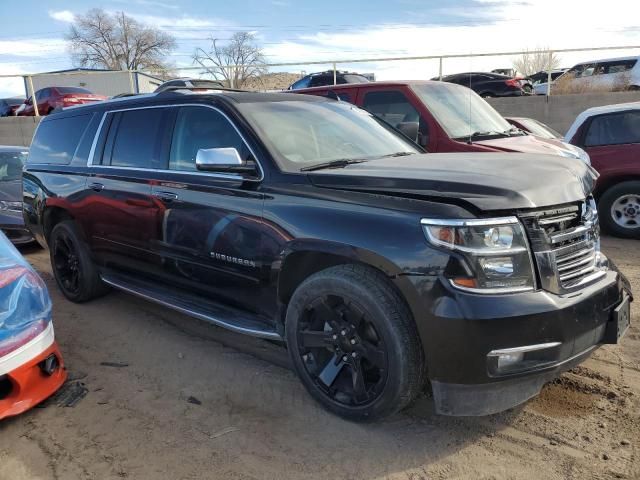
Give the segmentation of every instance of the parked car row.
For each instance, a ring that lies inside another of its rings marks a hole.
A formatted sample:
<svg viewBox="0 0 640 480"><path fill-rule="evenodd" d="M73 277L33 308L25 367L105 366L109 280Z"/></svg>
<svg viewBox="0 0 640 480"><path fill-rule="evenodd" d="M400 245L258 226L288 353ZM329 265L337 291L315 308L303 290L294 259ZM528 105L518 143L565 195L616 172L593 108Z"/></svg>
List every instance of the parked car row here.
<svg viewBox="0 0 640 480"><path fill-rule="evenodd" d="M24 221L39 243L49 248L53 273L60 291L72 302L85 302L107 293L111 286L237 332L285 342L293 367L308 392L327 409L350 420L369 421L388 416L407 405L430 383L437 412L449 415L483 415L507 409L536 395L545 382L588 357L600 345L618 342L629 326L630 285L600 250L598 216L593 195L597 175L578 152L554 140L542 140L514 129L473 92L456 85L438 82L395 82L346 85L306 91L314 95L283 93L268 94L217 90L192 95L188 88L85 105L43 118L33 140L22 176ZM507 153L509 142L530 146L537 153ZM444 144L461 153L423 153ZM458 103L466 102L466 116Z"/></svg>
<svg viewBox="0 0 640 480"><path fill-rule="evenodd" d="M553 71L552 76L551 92L559 83L566 92L579 92L591 90L640 90L640 57L636 56L624 57L591 61L580 63L569 69L561 72ZM534 93L543 95L547 93L547 80L545 79L541 82L534 85Z"/></svg>

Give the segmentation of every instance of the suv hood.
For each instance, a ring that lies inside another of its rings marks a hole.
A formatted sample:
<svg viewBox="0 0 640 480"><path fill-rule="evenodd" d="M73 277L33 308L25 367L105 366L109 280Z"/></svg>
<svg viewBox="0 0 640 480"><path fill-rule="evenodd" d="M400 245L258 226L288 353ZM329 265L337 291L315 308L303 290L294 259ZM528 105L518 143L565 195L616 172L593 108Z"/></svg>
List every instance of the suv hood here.
<svg viewBox="0 0 640 480"><path fill-rule="evenodd" d="M504 210L538 208L583 200L591 191L597 175L593 169L581 161L556 156L515 153L449 153L417 154L400 157L385 158L349 165L345 168L320 170L308 173L309 180L318 187L403 196L422 197L426 199L441 198L448 203L466 202L481 210Z"/></svg>
<svg viewBox="0 0 640 480"><path fill-rule="evenodd" d="M561 140L541 138L533 135L522 135L512 137L475 141L472 143L507 152L516 152L546 154L556 155L569 158L580 158L579 151L574 147L566 143Z"/></svg>

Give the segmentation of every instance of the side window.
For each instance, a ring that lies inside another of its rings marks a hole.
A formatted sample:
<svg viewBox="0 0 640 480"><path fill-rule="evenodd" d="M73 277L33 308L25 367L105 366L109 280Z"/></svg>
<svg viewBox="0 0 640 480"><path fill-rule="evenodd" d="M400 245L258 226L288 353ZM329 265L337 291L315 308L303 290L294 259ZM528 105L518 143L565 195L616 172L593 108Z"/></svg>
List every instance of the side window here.
<svg viewBox="0 0 640 480"><path fill-rule="evenodd" d="M50 90L49 88L45 88L36 92L36 98L38 102L39 102L49 97L50 95Z"/></svg>
<svg viewBox="0 0 640 480"><path fill-rule="evenodd" d="M626 144L640 143L640 111L628 111L594 117L592 120L585 138L585 146L596 146Z"/></svg>
<svg viewBox="0 0 640 480"><path fill-rule="evenodd" d="M420 116L417 110L411 104L404 94L399 91L388 90L384 91L375 91L366 93L364 97L363 108L396 128L399 123L408 122L416 122L420 121Z"/></svg>
<svg viewBox="0 0 640 480"><path fill-rule="evenodd" d="M152 168L159 163L162 146L161 132L168 109L162 108L150 108L122 112L116 115L111 124L111 129L115 129L114 139L112 145L107 145L103 159L103 164L114 166L142 168Z"/></svg>
<svg viewBox="0 0 640 480"><path fill-rule="evenodd" d="M218 111L205 107L182 107L178 112L172 138L169 161L169 170L196 171L195 159L198 149L235 147L244 161L252 161L249 149L231 123Z"/></svg>
<svg viewBox="0 0 640 480"><path fill-rule="evenodd" d="M29 154L28 163L41 164L54 164L65 165L70 163L80 140L91 118L90 114L71 117L57 118L46 117L40 124L31 145Z"/></svg>
<svg viewBox="0 0 640 480"><path fill-rule="evenodd" d="M310 79L310 77L303 77L303 78L293 83L291 86L292 89L300 89L309 87Z"/></svg>
<svg viewBox="0 0 640 480"><path fill-rule="evenodd" d="M333 85L333 77L329 78L329 76L325 75L318 75L311 78L310 87Z"/></svg>
<svg viewBox="0 0 640 480"><path fill-rule="evenodd" d="M625 72L633 68L638 60L621 60L619 61L615 61L607 62L603 64L605 68L605 73L612 74Z"/></svg>

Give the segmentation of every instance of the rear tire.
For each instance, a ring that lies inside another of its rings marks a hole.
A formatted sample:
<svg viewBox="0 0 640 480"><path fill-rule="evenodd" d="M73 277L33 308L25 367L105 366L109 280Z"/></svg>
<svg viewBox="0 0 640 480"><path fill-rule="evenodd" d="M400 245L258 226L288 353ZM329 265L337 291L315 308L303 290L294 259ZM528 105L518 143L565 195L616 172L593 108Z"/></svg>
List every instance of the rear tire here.
<svg viewBox="0 0 640 480"><path fill-rule="evenodd" d="M606 190L599 199L598 206L599 217L602 227L608 232L619 237L640 239L640 181L626 181L613 186Z"/></svg>
<svg viewBox="0 0 640 480"><path fill-rule="evenodd" d="M109 291L109 287L100 279L98 271L91 259L89 250L76 225L72 220L65 220L55 225L49 237L50 256L53 273L59 288L67 299L77 303L82 303L103 295Z"/></svg>
<svg viewBox="0 0 640 480"><path fill-rule="evenodd" d="M295 370L308 392L328 410L348 420L359 421L372 421L393 414L410 404L422 390L425 380L424 354L415 324L406 304L387 279L381 272L363 265L347 264L328 268L309 277L295 291L290 301L286 316L286 338L290 357Z"/></svg>

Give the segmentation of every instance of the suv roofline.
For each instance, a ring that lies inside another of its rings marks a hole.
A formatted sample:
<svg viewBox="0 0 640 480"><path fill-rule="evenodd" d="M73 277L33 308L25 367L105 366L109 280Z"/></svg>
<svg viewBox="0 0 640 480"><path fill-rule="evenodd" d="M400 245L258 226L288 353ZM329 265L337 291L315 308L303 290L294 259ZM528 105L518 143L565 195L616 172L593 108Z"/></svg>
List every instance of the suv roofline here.
<svg viewBox="0 0 640 480"><path fill-rule="evenodd" d="M442 83L437 80L394 80L392 81L376 81L364 83L343 84L337 85L328 85L295 89L296 92L309 90L316 91L331 89L338 89L361 88L383 86L409 86L415 84L429 84Z"/></svg>

